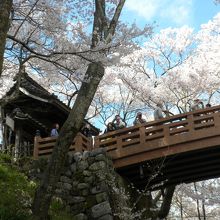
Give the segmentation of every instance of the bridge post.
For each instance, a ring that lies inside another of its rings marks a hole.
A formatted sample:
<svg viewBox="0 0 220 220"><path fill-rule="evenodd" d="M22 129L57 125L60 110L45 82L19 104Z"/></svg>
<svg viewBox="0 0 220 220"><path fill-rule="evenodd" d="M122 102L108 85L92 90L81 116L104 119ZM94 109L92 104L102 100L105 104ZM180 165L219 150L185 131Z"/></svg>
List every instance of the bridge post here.
<svg viewBox="0 0 220 220"><path fill-rule="evenodd" d="M164 143L165 145L169 145L170 130L169 123L168 125L164 125L163 131L164 139L163 137Z"/></svg>
<svg viewBox="0 0 220 220"><path fill-rule="evenodd" d="M34 148L33 155L34 159L38 159L39 155L39 140L42 138L39 136L35 136L34 141Z"/></svg>
<svg viewBox="0 0 220 220"><path fill-rule="evenodd" d="M75 151L78 152L82 152L82 138L80 134L77 134L75 138Z"/></svg>
<svg viewBox="0 0 220 220"><path fill-rule="evenodd" d="M140 144L143 145L145 144L145 134L146 128L144 126L140 126L142 127L139 127L140 139Z"/></svg>
<svg viewBox="0 0 220 220"><path fill-rule="evenodd" d="M216 112L218 113L214 113L214 118L213 116L214 122L214 126L216 127L220 127L220 112Z"/></svg>
<svg viewBox="0 0 220 220"><path fill-rule="evenodd" d="M122 137L123 136L119 135L118 134L117 139L116 145L117 145L116 153L119 157L121 155L122 147Z"/></svg>
<svg viewBox="0 0 220 220"><path fill-rule="evenodd" d="M186 119L188 123L188 128L190 133L195 131L194 128L194 120L193 113L188 115L187 114L187 119Z"/></svg>

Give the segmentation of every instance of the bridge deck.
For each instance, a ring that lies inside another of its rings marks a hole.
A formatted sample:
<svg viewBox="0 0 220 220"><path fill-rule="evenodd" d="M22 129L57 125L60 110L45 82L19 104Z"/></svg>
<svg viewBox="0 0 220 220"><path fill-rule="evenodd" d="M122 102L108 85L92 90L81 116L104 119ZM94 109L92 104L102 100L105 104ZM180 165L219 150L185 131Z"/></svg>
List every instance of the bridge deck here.
<svg viewBox="0 0 220 220"><path fill-rule="evenodd" d="M220 162L219 158L220 154L220 106L217 106L209 108L195 111L183 114L176 115L171 117L119 130L95 137L95 141L94 148L104 147L113 160L114 165L118 172L136 185L141 188L148 186L150 188L155 188L171 184L177 184L183 182L190 182L220 176Z"/></svg>

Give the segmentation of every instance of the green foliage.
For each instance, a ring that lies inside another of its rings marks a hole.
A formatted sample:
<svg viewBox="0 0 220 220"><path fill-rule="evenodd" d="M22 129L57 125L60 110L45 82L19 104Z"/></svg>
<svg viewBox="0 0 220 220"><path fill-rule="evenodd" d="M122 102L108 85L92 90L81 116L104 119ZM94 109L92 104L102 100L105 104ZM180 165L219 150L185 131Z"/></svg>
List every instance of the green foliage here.
<svg viewBox="0 0 220 220"><path fill-rule="evenodd" d="M28 219L30 213L30 209L32 201L33 194L36 186L37 185L33 182L28 181L26 176L18 172L18 170L9 163L12 161L9 156L4 154L0 154L0 220L19 220Z"/></svg>
<svg viewBox="0 0 220 220"><path fill-rule="evenodd" d="M24 173L19 172L21 169L21 167L31 167L31 165L27 162L32 160L22 160L22 165L20 160L15 163L9 155L0 153L0 220L26 220L31 219L31 207L35 190L37 186L36 182L30 181ZM50 209L49 214L52 220L71 220L73 217L67 212L64 204L61 199L56 198L52 201ZM22 166L18 169L15 164L20 164ZM37 165L41 165L43 161L38 161Z"/></svg>
<svg viewBox="0 0 220 220"><path fill-rule="evenodd" d="M61 199L59 198L53 198L50 208L49 213L51 217L51 219L56 220L72 220L73 218L74 217L70 215L66 209Z"/></svg>

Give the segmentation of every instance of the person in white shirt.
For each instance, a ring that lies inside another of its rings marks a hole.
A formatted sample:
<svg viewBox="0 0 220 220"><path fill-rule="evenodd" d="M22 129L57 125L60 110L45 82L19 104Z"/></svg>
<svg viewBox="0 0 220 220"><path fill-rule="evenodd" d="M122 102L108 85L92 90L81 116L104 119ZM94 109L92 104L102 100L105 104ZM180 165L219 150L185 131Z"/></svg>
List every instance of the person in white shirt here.
<svg viewBox="0 0 220 220"><path fill-rule="evenodd" d="M162 105L161 104L157 104L155 109L154 112L154 120L158 120L164 118L162 107Z"/></svg>
<svg viewBox="0 0 220 220"><path fill-rule="evenodd" d="M198 110L199 109L203 109L204 107L204 106L203 102L199 99L195 99L193 102L192 106L191 107L191 111Z"/></svg>
<svg viewBox="0 0 220 220"><path fill-rule="evenodd" d="M126 125L124 121L123 121L119 115L116 115L114 120L112 122L116 130L126 127Z"/></svg>

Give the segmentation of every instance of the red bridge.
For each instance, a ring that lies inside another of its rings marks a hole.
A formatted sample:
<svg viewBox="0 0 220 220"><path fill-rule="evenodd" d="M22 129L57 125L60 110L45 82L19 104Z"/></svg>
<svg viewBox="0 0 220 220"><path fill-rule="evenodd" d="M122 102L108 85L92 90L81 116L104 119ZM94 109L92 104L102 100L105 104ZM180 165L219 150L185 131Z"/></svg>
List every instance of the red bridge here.
<svg viewBox="0 0 220 220"><path fill-rule="evenodd" d="M83 151L101 147L106 149L106 150L113 160L114 166L120 174L139 188L147 187L153 189L162 187L173 184L186 183L218 177L220 177L220 106L217 106L174 116L156 121L150 122L140 125L126 128L95 137L95 142L93 147L91 140L80 134L75 139L70 148L71 151ZM36 138L35 144L34 157L37 158L40 156L51 154L56 138Z"/></svg>

